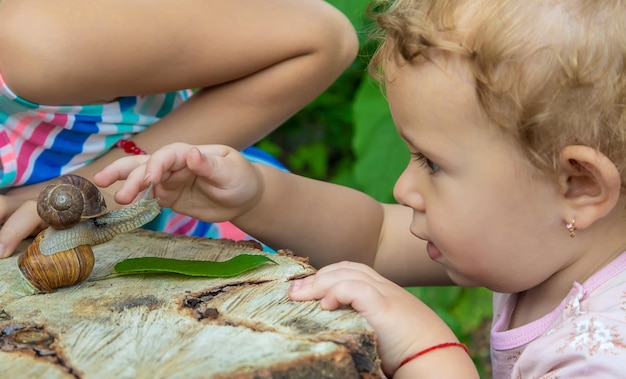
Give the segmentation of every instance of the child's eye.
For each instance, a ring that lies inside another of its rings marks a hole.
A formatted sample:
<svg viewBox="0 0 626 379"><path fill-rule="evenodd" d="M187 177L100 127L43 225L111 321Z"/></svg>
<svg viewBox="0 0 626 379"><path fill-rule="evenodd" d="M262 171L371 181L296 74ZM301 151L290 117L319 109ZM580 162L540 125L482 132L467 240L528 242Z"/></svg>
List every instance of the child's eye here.
<svg viewBox="0 0 626 379"><path fill-rule="evenodd" d="M433 162L428 158L421 153L417 152L416 153L412 153L413 158L418 162L424 167L426 167L432 174L440 170L439 166Z"/></svg>

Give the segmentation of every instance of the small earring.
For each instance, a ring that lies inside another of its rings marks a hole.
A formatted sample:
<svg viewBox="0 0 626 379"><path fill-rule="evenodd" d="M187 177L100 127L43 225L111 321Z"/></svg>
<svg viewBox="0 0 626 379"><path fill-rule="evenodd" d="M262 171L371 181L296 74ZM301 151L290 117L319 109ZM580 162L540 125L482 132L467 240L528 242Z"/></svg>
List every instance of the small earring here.
<svg viewBox="0 0 626 379"><path fill-rule="evenodd" d="M572 238L574 238L576 236L575 219L572 219L572 222L566 224L566 227L569 232L569 236Z"/></svg>

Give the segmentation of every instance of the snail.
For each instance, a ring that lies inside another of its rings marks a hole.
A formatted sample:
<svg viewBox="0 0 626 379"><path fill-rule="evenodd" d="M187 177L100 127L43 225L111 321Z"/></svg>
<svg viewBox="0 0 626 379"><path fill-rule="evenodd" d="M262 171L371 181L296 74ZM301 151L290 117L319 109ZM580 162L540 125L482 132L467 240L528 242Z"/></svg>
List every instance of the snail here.
<svg viewBox="0 0 626 379"><path fill-rule="evenodd" d="M129 207L108 211L103 196L96 186L85 178L71 174L57 178L42 190L38 198L37 209L40 217L50 226L38 234L25 253L21 254L18 259L18 266L22 276L23 288L27 294L51 292L58 288L75 285L85 280L92 272L95 261L91 246L107 242L118 234L127 232L146 224L160 213L160 207L156 199L147 200L147 196L152 191L152 183L143 198Z"/></svg>
<svg viewBox="0 0 626 379"><path fill-rule="evenodd" d="M93 218L103 215L107 210L106 204L101 192L97 188L94 184L82 177L69 174L60 177L42 189L39 195L37 203L37 211L42 220L46 222L50 227L57 229L68 229L79 223L82 219Z"/></svg>

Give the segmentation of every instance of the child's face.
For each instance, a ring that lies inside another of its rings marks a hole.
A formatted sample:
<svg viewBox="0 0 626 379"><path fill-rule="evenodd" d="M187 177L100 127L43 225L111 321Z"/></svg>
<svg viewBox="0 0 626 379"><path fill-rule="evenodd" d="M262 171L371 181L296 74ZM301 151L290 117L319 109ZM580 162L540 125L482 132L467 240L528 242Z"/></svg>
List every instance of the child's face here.
<svg viewBox="0 0 626 379"><path fill-rule="evenodd" d="M399 133L405 140L413 157L396 184L394 193L399 202L413 209L414 215L410 229L415 236L428 241L428 255L444 266L453 280L461 285L479 285L503 292L515 292L528 289L544 281L564 266L569 258L562 253L562 245L569 238L559 211L559 190L556 182L535 175L517 147L506 139L496 126L490 124L478 104L473 82L465 66L459 62L447 62L437 59L435 63L422 60L417 64L398 67L390 64L385 69L387 82L386 86L389 104Z"/></svg>

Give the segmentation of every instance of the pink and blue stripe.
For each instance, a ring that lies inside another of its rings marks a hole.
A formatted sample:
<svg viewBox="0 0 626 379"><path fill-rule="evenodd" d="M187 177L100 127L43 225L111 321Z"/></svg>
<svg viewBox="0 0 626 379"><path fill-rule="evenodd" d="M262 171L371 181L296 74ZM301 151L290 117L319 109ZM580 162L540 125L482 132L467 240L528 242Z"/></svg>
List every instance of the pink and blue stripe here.
<svg viewBox="0 0 626 379"><path fill-rule="evenodd" d="M49 106L32 103L13 93L0 74L0 160L2 167L0 174L0 188L7 188L43 182L73 171L88 164L114 147L117 141L141 132L167 114L191 96L192 91L181 91L157 95L124 97L110 103L80 106ZM164 209L162 215L147 226L153 229L175 234L218 238L245 239L251 238L229 223L212 224L204 222ZM249 148L243 152L249 160L267 164L284 169L282 165L270 155L256 148Z"/></svg>

